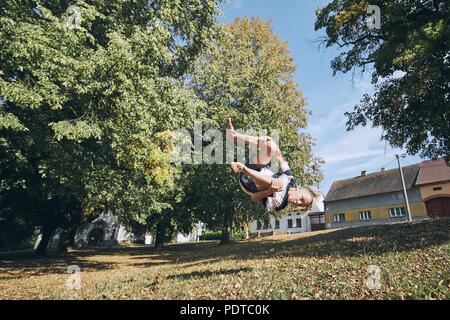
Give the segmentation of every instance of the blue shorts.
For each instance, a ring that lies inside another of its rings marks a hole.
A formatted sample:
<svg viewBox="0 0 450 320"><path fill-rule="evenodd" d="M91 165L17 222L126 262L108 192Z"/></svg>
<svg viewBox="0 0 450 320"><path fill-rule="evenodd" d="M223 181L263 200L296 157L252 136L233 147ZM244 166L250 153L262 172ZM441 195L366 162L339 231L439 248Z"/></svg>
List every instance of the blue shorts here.
<svg viewBox="0 0 450 320"><path fill-rule="evenodd" d="M242 173L240 173L239 178L239 183L244 192L248 194L253 194L260 191L257 187L255 183L252 178ZM265 167L269 167L269 164L265 165L262 165L250 164L246 161L246 166L249 168L259 172Z"/></svg>

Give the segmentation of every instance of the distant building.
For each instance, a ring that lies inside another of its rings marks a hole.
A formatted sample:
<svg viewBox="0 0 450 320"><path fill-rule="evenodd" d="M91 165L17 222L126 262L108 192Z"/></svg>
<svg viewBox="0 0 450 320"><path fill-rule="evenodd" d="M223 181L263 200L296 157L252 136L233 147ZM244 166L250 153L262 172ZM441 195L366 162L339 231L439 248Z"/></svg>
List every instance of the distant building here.
<svg viewBox="0 0 450 320"><path fill-rule="evenodd" d="M316 202L311 211L307 211L291 212L281 217L270 216L270 220L265 225L263 221L254 220L250 225L250 234L255 235L261 235L268 234L272 235L277 234L282 234L301 233L325 229L325 225L324 208L322 200Z"/></svg>
<svg viewBox="0 0 450 320"><path fill-rule="evenodd" d="M261 221L253 221L250 229L250 233L255 234L263 234L267 233L274 234L299 233L311 231L310 221L305 213L299 212L293 212L279 218L272 216L269 222L265 224Z"/></svg>
<svg viewBox="0 0 450 320"><path fill-rule="evenodd" d="M416 184L420 189L422 199L425 205L428 216L433 217L450 217L450 168L442 158L435 161L426 161L422 162Z"/></svg>
<svg viewBox="0 0 450 320"><path fill-rule="evenodd" d="M200 222L196 224L191 232L187 234L179 233L176 235L175 240L176 243L181 243L196 242L200 241L200 236L206 231L206 227L205 224ZM153 237L150 233L145 236L145 244L152 244L153 242Z"/></svg>
<svg viewBox="0 0 450 320"><path fill-rule="evenodd" d="M400 175L398 169L385 170L383 169L379 172L368 174L364 170L360 176L334 182L331 187L325 199L326 228L337 228L388 223L408 220ZM425 161L421 163L403 167L405 181L412 218L418 220L434 217L450 216L450 168L442 158L436 161Z"/></svg>
<svg viewBox="0 0 450 320"><path fill-rule="evenodd" d="M407 219L404 196L403 195L401 179L398 169L392 169L369 174L363 171L360 176L344 180L334 182L331 187L325 199L325 208L327 228L336 228L354 226L369 225L393 222L398 221L403 221ZM426 211L421 197L420 188L415 185L416 180L419 173L420 164L408 166L403 168L412 218L426 218Z"/></svg>
<svg viewBox="0 0 450 320"><path fill-rule="evenodd" d="M118 217L109 211L101 214L93 221L79 228L75 236L75 244L77 247L96 246L111 246L120 243L134 243L139 242L149 245L153 244L154 240L153 236L150 234L139 236L127 231L125 227L119 223ZM190 234L184 234L178 233L174 239L176 243L181 243L199 241L199 237L205 229L205 225L202 223L197 223ZM62 243L66 236L66 232L62 229L58 229L53 236L47 248L55 250L61 248L63 243ZM41 235L39 235L35 244L35 249L37 246L41 239Z"/></svg>
<svg viewBox="0 0 450 320"><path fill-rule="evenodd" d="M143 239L127 231L118 221L118 217L109 211L103 213L97 218L89 224L82 227L77 231L75 238L75 244L79 246L103 246L112 245L117 243L130 242L135 242Z"/></svg>
<svg viewBox="0 0 450 320"><path fill-rule="evenodd" d="M176 243L180 243L195 242L200 241L200 237L206 230L206 226L205 224L200 222L195 225L191 233L187 234L178 233L176 237Z"/></svg>

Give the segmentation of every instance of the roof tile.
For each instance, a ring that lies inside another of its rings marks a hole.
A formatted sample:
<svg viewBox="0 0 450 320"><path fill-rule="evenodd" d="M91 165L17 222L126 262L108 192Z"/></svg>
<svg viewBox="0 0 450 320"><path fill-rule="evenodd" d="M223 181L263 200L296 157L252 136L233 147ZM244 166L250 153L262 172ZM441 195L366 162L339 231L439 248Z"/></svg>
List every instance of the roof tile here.
<svg viewBox="0 0 450 320"><path fill-rule="evenodd" d="M422 162L419 174L417 180L417 185L421 185L440 182L450 181L450 167L443 158L440 158L436 160L430 160Z"/></svg>
<svg viewBox="0 0 450 320"><path fill-rule="evenodd" d="M402 191L402 185L398 168L370 174L364 176L360 176L344 180L336 181L333 183L325 199L325 202L335 201L366 196L391 192ZM403 171L405 178L405 182L407 189L411 189L414 185L420 169L420 164L416 164L403 167Z"/></svg>

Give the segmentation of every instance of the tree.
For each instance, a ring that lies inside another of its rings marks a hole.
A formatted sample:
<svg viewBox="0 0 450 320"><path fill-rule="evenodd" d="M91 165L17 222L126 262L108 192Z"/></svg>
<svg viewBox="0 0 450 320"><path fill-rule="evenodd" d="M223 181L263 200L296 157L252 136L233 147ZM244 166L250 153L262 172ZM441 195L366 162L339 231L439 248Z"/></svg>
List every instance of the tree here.
<svg viewBox="0 0 450 320"><path fill-rule="evenodd" d="M207 225L208 229L217 229L222 231L221 244L229 243L233 227L244 225L249 222L255 215L259 208L249 201L248 196L242 193L237 184L237 181L225 164L210 165L204 164L193 168L192 180L189 181L191 186L187 191L183 201L185 212L190 213L193 221L201 221Z"/></svg>
<svg viewBox="0 0 450 320"><path fill-rule="evenodd" d="M450 157L450 61L449 57L450 47L450 7L448 1L440 0L415 0L391 1L382 0L370 1L370 5L377 5L381 10L381 28L369 28L367 23L369 18L367 12L369 2L364 0L335 0L326 6L317 10L316 31L325 27L326 35L324 41L327 47L337 45L344 51L332 61L331 66L334 72L346 72L359 68L364 72L372 69L372 82L377 90L373 96L365 95L360 104L356 106L353 112L347 113L349 131L360 125L366 126L370 121L374 127L380 127L384 130L382 137L393 146L406 147L408 153L434 158L441 156Z"/></svg>
<svg viewBox="0 0 450 320"><path fill-rule="evenodd" d="M71 1L33 1L11 0L0 3L0 140L1 168L0 199L3 204L12 194L33 206L33 215L23 208L16 213L42 229L43 235L40 253L44 253L52 233L64 222L78 219L59 219L67 215L76 216L84 208L111 210L117 214L122 222L129 225L137 222L144 224L149 215L160 215L171 206L170 199L181 169L171 163L169 154L171 131L185 126L184 122L195 119L203 103L177 79L188 71L192 62L208 41L216 25L215 18L218 0L187 0L182 2L170 0L124 0L76 1L76 10L68 10ZM0 216L11 211L2 204ZM72 19L78 11L81 15Z"/></svg>
<svg viewBox="0 0 450 320"><path fill-rule="evenodd" d="M306 127L309 111L294 79L296 68L286 42L280 40L273 32L269 23L259 19L238 18L232 23L224 26L216 42L201 55L192 74L191 84L201 99L207 103L206 115L210 121L208 126L223 130L228 118L232 118L236 128L247 130L252 129L266 129L268 134L280 131L280 145L300 183L304 185L317 185L323 177L320 168L322 160L311 155L312 138L299 131ZM245 223L261 213L258 206L250 202L249 197L240 191L236 180L227 165L201 165L196 172L192 187L187 199L201 216L200 219L210 227L216 227L223 230L222 244L228 242L233 223Z"/></svg>

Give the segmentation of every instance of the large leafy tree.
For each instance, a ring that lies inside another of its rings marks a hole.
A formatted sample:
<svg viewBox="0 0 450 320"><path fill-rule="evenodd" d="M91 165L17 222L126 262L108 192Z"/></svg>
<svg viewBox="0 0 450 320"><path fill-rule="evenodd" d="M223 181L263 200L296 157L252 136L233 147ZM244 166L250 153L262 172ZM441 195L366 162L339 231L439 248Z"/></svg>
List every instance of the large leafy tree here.
<svg viewBox="0 0 450 320"><path fill-rule="evenodd" d="M228 118L232 118L236 128L247 130L256 130L265 129L269 135L279 131L280 145L300 183L307 185L317 185L322 177L320 167L322 160L312 155L312 138L299 131L306 126L309 111L294 79L296 68L286 42L279 39L271 29L270 23L259 19L238 18L232 23L225 25L216 42L199 58L192 76L192 85L208 106L206 114L209 120L208 126L223 130ZM227 242L232 226L242 224L261 214L260 210L251 203L248 197L240 191L236 180L227 165L201 165L195 177L191 191L186 197L203 221L210 226L220 227L223 231L223 242Z"/></svg>
<svg viewBox="0 0 450 320"><path fill-rule="evenodd" d="M372 71L372 81L377 90L373 96L366 95L360 104L356 106L354 112L348 113L348 128L352 129L356 126L370 124L383 129L383 138L394 146L404 146L410 154L419 154L424 157L450 156L450 3L444 0L407 0L397 1L375 0L371 1L361 0L335 0L326 6L317 10L316 31L324 27L326 31L325 43L327 47L338 46L343 50L332 62L333 72L347 72L360 68L364 71ZM378 6L381 10L381 17L369 16L367 12L369 4ZM381 28L369 23L374 17L381 22Z"/></svg>
<svg viewBox="0 0 450 320"><path fill-rule="evenodd" d="M125 224L144 223L150 215L160 215L170 208L181 168L171 164L170 151L170 132L194 121L202 107L202 102L176 79L187 72L192 61L207 43L214 28L217 5L216 0L187 0L183 1L163 0L113 0L79 1L75 3L81 18L79 25L70 23L74 10L67 12L71 1L58 1L8 0L0 3L0 152L1 156L0 213L2 217L14 214L41 228L44 234L39 251L44 254L49 239L54 230L65 222L80 220L67 217L74 211L88 213L100 210L113 210ZM21 198L29 206L17 205Z"/></svg>

